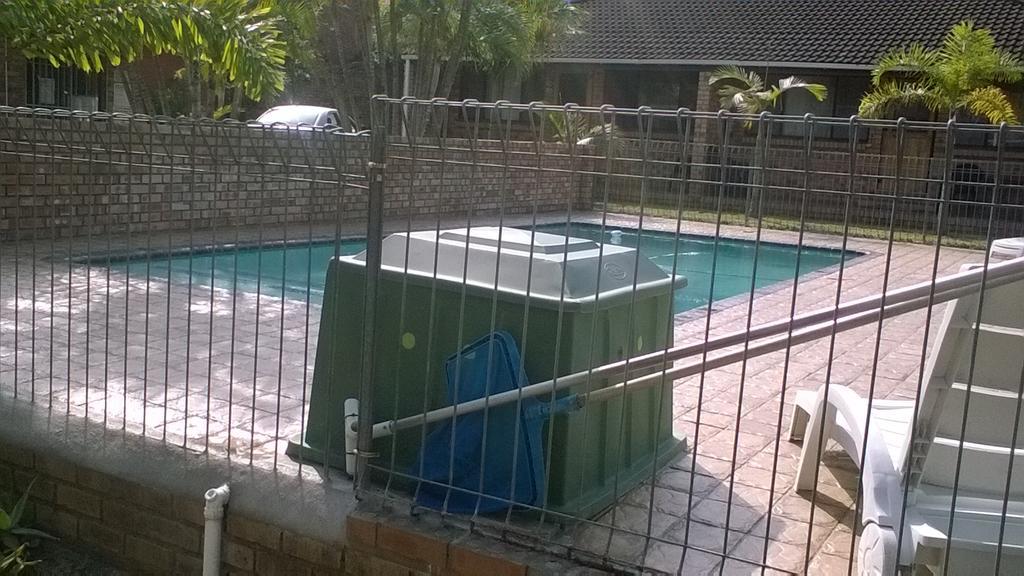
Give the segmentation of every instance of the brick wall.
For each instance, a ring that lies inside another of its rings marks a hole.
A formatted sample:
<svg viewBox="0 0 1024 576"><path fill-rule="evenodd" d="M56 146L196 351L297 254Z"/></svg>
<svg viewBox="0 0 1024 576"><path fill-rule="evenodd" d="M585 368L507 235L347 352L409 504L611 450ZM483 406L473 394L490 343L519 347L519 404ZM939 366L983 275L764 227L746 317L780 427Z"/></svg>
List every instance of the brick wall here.
<svg viewBox="0 0 1024 576"><path fill-rule="evenodd" d="M849 175L851 160L848 140L817 138L809 156L800 137L774 135L767 155L766 192L762 202L763 215L798 220L802 212L807 221L841 225L846 215L846 198L850 195L850 225L888 228L895 194L900 197L894 215L896 229L921 231L934 229L937 211L935 201L941 197L944 163L944 134L910 130L904 135L900 185L896 185L897 134L894 128L861 128L864 138L858 142L853 180ZM965 201L990 202L994 175L999 173L1001 184L997 201L1002 204L993 221L995 235L1017 235L1024 218L1024 151L1010 150L997 171L994 148L956 148L948 197L953 201L947 213L946 234L982 237L988 227L988 208L964 205ZM723 175L721 147L714 129L718 121L709 119L696 122L696 131L714 135L708 140L693 143L690 154L690 184L683 199L684 209L717 212L723 179L722 209L727 212L743 212L751 202L750 214L756 213L757 194L761 191L754 136L733 125L727 150L727 167ZM639 141L623 142L621 158L614 167L613 173L638 175L645 169L649 177L645 191L645 205L676 208L681 189L678 183L659 179L680 178L680 145L670 137L648 143L650 161L646 165L636 160L642 157ZM639 204L641 188L639 178L618 177L609 188L610 203ZM596 179L593 193L595 200L602 198L605 190L602 177Z"/></svg>
<svg viewBox="0 0 1024 576"><path fill-rule="evenodd" d="M40 527L66 541L77 542L93 550L132 574L201 575L204 520L202 494L180 494L135 483L57 458L0 442L0 497L5 503L15 500L34 479L26 518L29 525ZM266 521L249 518L231 509L230 502L225 515L222 545L222 573L234 575L283 576L287 575L406 576L434 575L455 576L535 576L541 574L581 573L568 561L453 529L421 524L426 520L358 513L347 517L345 541L327 541L292 532ZM587 568L585 574L600 574Z"/></svg>
<svg viewBox="0 0 1024 576"><path fill-rule="evenodd" d="M137 231L202 229L261 224L265 225L366 220L365 168L369 152L369 137L306 131L263 130L242 126L54 117L38 118L0 111L0 233L7 237L68 237ZM496 143L481 141L476 147L454 140L448 142L444 166L438 148L413 151L399 143L388 146L385 198L387 216L463 214L472 209L477 214L562 210L585 201L583 179L565 172L565 152L559 145L546 145L539 160L531 143L516 143L505 152Z"/></svg>
<svg viewBox="0 0 1024 576"><path fill-rule="evenodd" d="M392 576L537 576L544 574L567 576L601 576L609 573L602 570L578 564L560 556L529 550L488 537L445 526L429 515L412 518L403 518L391 513L376 513L358 512L349 516L346 525L349 548L346 557L346 570L355 575Z"/></svg>
<svg viewBox="0 0 1024 576"><path fill-rule="evenodd" d="M204 523L202 494L176 494L134 483L31 451L0 444L0 492L6 501L17 498L34 478L27 519L62 539L86 545L132 573L200 574L202 567L202 547ZM226 573L273 575L343 572L343 543L321 541L292 533L266 523L247 518L231 511L229 506L222 555L223 569Z"/></svg>

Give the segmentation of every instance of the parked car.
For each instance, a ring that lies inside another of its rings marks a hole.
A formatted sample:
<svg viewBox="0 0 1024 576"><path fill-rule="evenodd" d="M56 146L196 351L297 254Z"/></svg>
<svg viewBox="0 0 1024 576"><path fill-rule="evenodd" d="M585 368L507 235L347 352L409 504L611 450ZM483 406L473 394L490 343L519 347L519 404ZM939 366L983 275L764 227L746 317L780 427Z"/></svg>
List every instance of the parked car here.
<svg viewBox="0 0 1024 576"><path fill-rule="evenodd" d="M341 117L337 109L324 107L303 105L284 105L273 107L267 110L257 118L256 122L267 125L282 124L289 126L308 126L324 128L341 126Z"/></svg>

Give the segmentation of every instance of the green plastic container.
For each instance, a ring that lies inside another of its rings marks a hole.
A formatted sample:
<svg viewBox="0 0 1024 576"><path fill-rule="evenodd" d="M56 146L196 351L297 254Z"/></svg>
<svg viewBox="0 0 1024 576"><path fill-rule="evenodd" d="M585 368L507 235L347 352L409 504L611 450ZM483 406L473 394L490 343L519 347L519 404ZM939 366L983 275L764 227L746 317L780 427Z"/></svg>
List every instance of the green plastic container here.
<svg viewBox="0 0 1024 576"><path fill-rule="evenodd" d="M373 410L375 423L412 415L447 405L443 361L462 347L496 329L512 333L520 347L531 384L668 347L673 290L685 285L684 277L672 278L631 248L542 233L532 236L528 230L482 227L447 231L391 235L383 243L375 361ZM685 448L685 441L672 435L672 396L670 382L608 401L587 403L582 410L558 415L544 427L545 447L551 434L547 504L550 509L578 516L592 516L612 504L616 481L620 495ZM304 443L294 439L287 452L321 462L328 452L331 466L344 466L343 402L358 395L363 349L362 331L365 254L335 259L329 265ZM391 484L409 483L421 444L423 427L416 427L376 441L373 466L398 471ZM597 379L558 394L581 393L608 385L607 381Z"/></svg>

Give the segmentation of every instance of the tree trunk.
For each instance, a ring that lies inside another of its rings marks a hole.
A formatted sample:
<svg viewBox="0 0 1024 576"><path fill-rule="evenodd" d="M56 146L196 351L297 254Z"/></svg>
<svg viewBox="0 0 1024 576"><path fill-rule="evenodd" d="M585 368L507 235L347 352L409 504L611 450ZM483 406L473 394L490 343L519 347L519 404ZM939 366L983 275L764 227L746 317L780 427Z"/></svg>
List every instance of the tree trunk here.
<svg viewBox="0 0 1024 576"><path fill-rule="evenodd" d="M393 97L404 96L404 67L405 63L402 59L398 43L399 28L403 17L398 10L397 0L389 0L389 46L390 62L388 92ZM401 111L399 107L393 107L393 115L390 122L392 126L401 126Z"/></svg>
<svg viewBox="0 0 1024 576"><path fill-rule="evenodd" d="M469 27L473 5L472 0L462 0L461 5L454 49L448 56L438 88L435 94L440 97L449 98L462 62L469 39Z"/></svg>
<svg viewBox="0 0 1024 576"><path fill-rule="evenodd" d="M235 120L241 120L241 103L242 89L238 86L234 86L232 92L232 99L230 117Z"/></svg>
<svg viewBox="0 0 1024 576"><path fill-rule="evenodd" d="M375 87L368 71L372 67L368 61L372 54L368 54L369 42L365 37L367 31L365 25L368 3L363 0L336 0L327 5L324 13L329 26L321 26L319 36L325 58L325 63L336 100L345 115L352 119L354 129L368 128L370 124L369 101Z"/></svg>
<svg viewBox="0 0 1024 576"><path fill-rule="evenodd" d="M190 60L185 60L185 72L184 76L186 80L189 96L190 115L195 118L201 117L202 109L202 98L201 87L197 77L194 64Z"/></svg>

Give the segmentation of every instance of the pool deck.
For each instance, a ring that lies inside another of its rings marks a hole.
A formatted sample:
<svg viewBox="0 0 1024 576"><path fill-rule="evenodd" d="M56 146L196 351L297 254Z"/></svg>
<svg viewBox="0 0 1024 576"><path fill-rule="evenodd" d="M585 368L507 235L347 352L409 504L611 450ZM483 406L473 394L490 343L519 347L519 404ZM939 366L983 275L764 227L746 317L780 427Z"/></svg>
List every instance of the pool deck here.
<svg viewBox="0 0 1024 576"><path fill-rule="evenodd" d="M236 241L235 230L210 233L138 235L129 241L122 237L30 242L0 244L0 400L34 401L41 410L67 412L96 422L260 468L317 479L323 471L311 465L300 466L283 453L288 439L303 429L317 335L318 307L301 301L192 286L110 271L102 266L70 263L66 256L102 255L109 245L116 252ZM681 573L759 574L761 569L713 553L760 562L766 547L769 566L801 573L808 555L812 574L845 570L853 536L856 472L849 460L829 452L821 469L813 530L809 530L810 494L792 490L800 447L785 438L794 390L818 388L827 378L878 398L913 398L919 376L927 313L923 310L886 321L880 332L874 324L804 344L675 382L673 429L688 438L692 450L658 474L652 483L622 495L621 503L600 519L630 531L646 534L650 515L651 535L668 542L645 543L644 537L581 524L550 535L551 539L618 562L674 573L680 568L684 542L707 551L688 550ZM941 276L984 257L978 251L894 243L889 259L887 242L852 238L845 248L865 253L842 268L828 268L800 277L794 306L799 313L880 292L889 261L889 289L930 279L934 265ZM759 289L752 303L746 294L715 303L708 322L707 310L691 310L675 317L675 343L691 342L787 316L794 299L792 282ZM239 242L284 240L283 229L237 230ZM288 229L290 239L332 238L333 226ZM806 233L804 244L841 249L842 237ZM765 230L761 240L796 244L797 233ZM676 231L676 221L646 216L643 228ZM722 236L753 240L756 230L723 225ZM714 235L714 225L683 222L683 233ZM608 225L635 228L637 217L609 215ZM600 213L573 214L574 221L600 223ZM565 215L545 215L538 223L565 221ZM405 230L408 221L389 222L388 230ZM508 225L528 224L528 218L505 218ZM414 229L435 227L432 220L412 223ZM357 237L362 231L353 225L342 233ZM465 226L465 220L452 220L442 227ZM473 225L496 223L479 218Z"/></svg>

